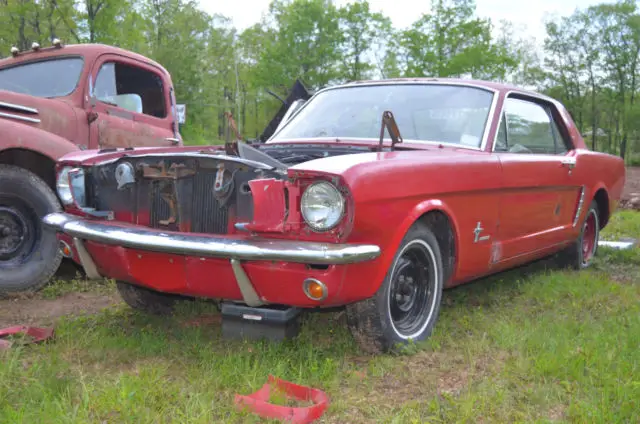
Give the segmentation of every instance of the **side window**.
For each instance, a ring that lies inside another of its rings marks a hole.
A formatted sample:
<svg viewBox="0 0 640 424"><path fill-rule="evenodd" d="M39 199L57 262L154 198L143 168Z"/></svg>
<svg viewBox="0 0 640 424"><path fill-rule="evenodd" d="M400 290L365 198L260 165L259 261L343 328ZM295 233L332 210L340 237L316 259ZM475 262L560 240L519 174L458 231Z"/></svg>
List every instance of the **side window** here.
<svg viewBox="0 0 640 424"><path fill-rule="evenodd" d="M94 94L98 100L134 112L161 118L167 117L162 79L159 75L140 68L115 62L107 62L99 69L94 88Z"/></svg>
<svg viewBox="0 0 640 424"><path fill-rule="evenodd" d="M505 102L505 110L506 132L506 139L502 150L514 153L557 154L566 152L566 147L555 123L546 109L542 106L534 102L513 98L507 98ZM500 142L496 142L496 151Z"/></svg>

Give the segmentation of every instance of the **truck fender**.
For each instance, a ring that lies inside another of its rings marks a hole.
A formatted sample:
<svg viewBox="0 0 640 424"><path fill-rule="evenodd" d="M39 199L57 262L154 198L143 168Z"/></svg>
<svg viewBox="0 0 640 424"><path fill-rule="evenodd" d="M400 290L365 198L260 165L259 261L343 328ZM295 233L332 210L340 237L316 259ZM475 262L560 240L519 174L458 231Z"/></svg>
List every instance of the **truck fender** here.
<svg viewBox="0 0 640 424"><path fill-rule="evenodd" d="M33 151L49 158L54 162L66 154L71 152L80 150L78 146L70 141L57 135L43 130L19 123L15 123L6 121L0 121L0 154L4 151L11 149L21 149Z"/></svg>

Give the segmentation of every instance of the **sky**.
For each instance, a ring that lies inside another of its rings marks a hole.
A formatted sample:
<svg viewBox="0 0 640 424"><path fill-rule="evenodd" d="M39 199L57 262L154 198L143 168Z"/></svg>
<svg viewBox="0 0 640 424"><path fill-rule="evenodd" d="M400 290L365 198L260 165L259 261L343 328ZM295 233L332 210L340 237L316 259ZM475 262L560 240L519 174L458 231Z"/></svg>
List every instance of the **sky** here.
<svg viewBox="0 0 640 424"><path fill-rule="evenodd" d="M481 17L490 17L496 24L503 19L511 21L522 36L534 37L539 45L543 42L545 34L544 26L542 20L549 15L569 15L577 8L583 8L603 2L602 0L476 0L477 14ZM219 13L232 19L235 27L241 30L259 21L262 15L268 11L269 0L233 0L229 1L209 0L200 0L201 7L210 14ZM397 28L406 28L422 14L430 11L430 2L426 0L368 0L373 10L382 12L389 17ZM334 0L337 7L351 2L347 0Z"/></svg>

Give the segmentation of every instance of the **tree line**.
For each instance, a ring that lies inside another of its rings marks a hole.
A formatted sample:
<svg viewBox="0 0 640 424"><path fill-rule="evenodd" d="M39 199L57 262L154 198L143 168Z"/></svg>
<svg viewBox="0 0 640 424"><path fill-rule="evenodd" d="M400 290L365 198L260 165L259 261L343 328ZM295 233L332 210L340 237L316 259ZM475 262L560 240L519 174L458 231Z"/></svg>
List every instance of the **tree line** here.
<svg viewBox="0 0 640 424"><path fill-rule="evenodd" d="M8 56L11 45L25 50L35 41L45 45L57 37L68 43L103 43L118 46L147 56L164 65L172 75L179 103L187 104L187 123L180 129L187 141L209 143L224 136L226 123L225 111L232 111L242 135L249 138L257 137L281 104L268 90L283 98L298 77L311 90L351 80L400 77L456 77L486 79L535 88L562 101L571 112L579 128L592 148L621 155L630 163L640 162L640 104L638 100L640 53L640 12L635 1L625 0L579 9L569 16L556 17L546 21L546 35L540 49L533 39L524 36L509 22L478 17L474 0L433 0L430 12L420 16L407 28L396 28L388 17L374 11L366 0L358 0L341 7L335 6L331 0L273 0L261 21L241 31L235 28L226 16L206 14L194 0L0 0L0 56Z"/></svg>

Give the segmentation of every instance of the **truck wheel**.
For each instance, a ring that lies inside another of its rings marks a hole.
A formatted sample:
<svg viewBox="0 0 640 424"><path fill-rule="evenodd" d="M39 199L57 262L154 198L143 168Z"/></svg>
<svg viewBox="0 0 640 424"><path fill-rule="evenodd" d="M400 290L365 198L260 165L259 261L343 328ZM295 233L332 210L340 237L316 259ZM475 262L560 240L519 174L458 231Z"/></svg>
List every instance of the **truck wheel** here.
<svg viewBox="0 0 640 424"><path fill-rule="evenodd" d="M118 291L120 295L127 305L134 309L150 314L163 316L172 314L176 303L181 297L177 295L163 293L125 282L117 281L116 283Z"/></svg>
<svg viewBox="0 0 640 424"><path fill-rule="evenodd" d="M443 268L440 248L433 232L425 224L417 223L406 234L393 260L391 267L378 291L372 298L346 306L347 319L351 332L363 351L370 353L379 353L389 351L412 341L417 342L429 337L438 318L443 286Z"/></svg>
<svg viewBox="0 0 640 424"><path fill-rule="evenodd" d="M591 265L597 251L599 239L600 224L599 209L596 201L592 201L587 212L586 217L582 224L581 231L579 236L574 243L557 255L557 259L560 266L577 270L586 268Z"/></svg>
<svg viewBox="0 0 640 424"><path fill-rule="evenodd" d="M0 295L5 294L38 290L47 283L57 270L62 260L62 255L59 249L56 234L50 231L44 231L41 219L47 214L60 211L61 207L54 193L45 182L33 173L23 168L0 164Z"/></svg>

